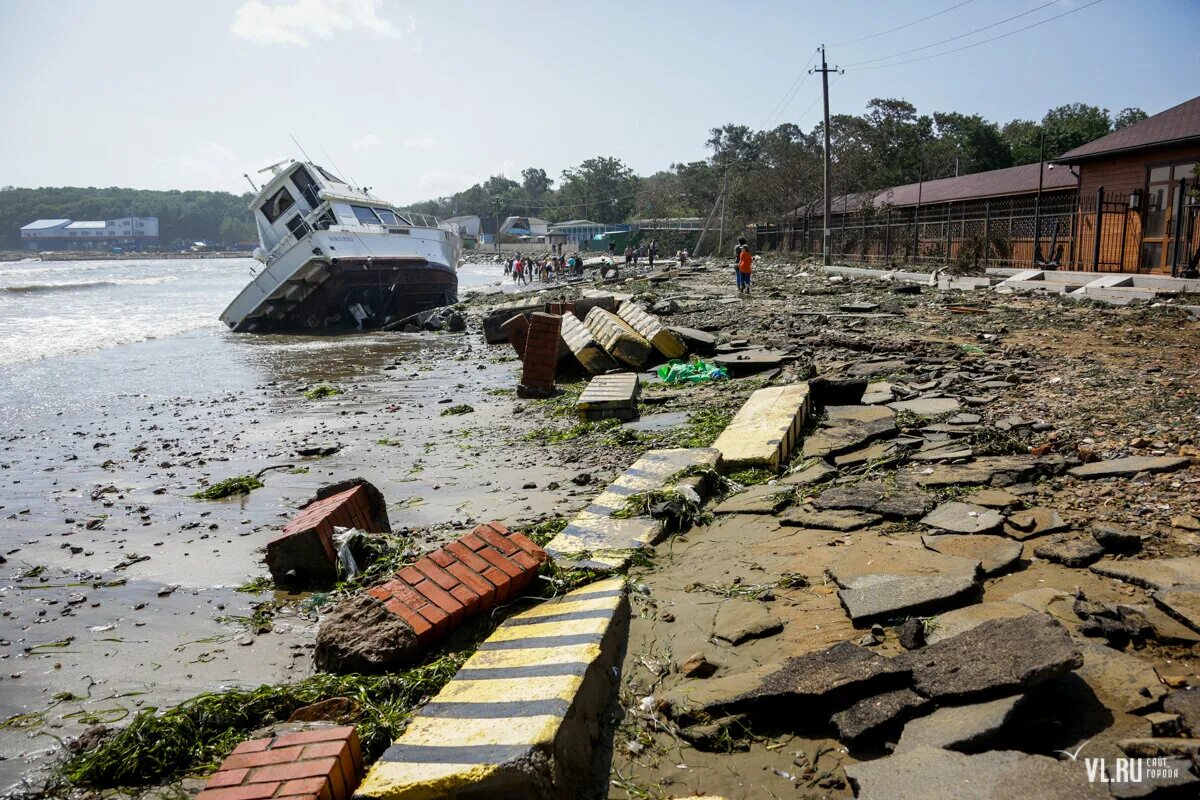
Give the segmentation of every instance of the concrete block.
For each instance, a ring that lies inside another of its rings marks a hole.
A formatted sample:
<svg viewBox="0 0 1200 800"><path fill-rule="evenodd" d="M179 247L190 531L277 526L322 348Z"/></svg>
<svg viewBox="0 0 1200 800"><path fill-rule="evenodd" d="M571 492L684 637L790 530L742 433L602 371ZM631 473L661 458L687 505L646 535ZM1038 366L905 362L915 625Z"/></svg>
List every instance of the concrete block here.
<svg viewBox="0 0 1200 800"><path fill-rule="evenodd" d="M281 534L267 543L266 562L274 580L282 584L321 584L337 580L337 558L332 539L335 527L354 528L368 532L390 532L385 500L375 487L361 478L326 486L285 525Z"/></svg>
<svg viewBox="0 0 1200 800"><path fill-rule="evenodd" d="M585 323L593 335L609 354L621 362L637 370L643 369L652 353L652 344L616 315L597 307L592 309L585 318Z"/></svg>
<svg viewBox="0 0 1200 800"><path fill-rule="evenodd" d="M582 393L576 403L576 408L581 419L588 420L615 418L623 420L632 420L638 416L637 404L640 388L638 377L635 373L627 372L595 376Z"/></svg>
<svg viewBox="0 0 1200 800"><path fill-rule="evenodd" d="M546 545L546 551L560 565L577 566L600 570L615 570L623 568L638 549L654 545L662 531L662 522L642 516L622 518L613 515L626 509L630 497L666 487L676 476L692 467L717 468L721 454L713 448L649 450L623 473L585 509L574 517L567 527Z"/></svg>
<svg viewBox="0 0 1200 800"><path fill-rule="evenodd" d="M585 370L594 375L602 374L620 367L592 334L589 328L574 315L565 315L562 319L560 334L562 340L570 351Z"/></svg>
<svg viewBox="0 0 1200 800"><path fill-rule="evenodd" d="M483 329L486 342L490 344L502 343L508 340L508 336L502 328L503 324L517 314L526 316L543 309L544 303L540 294L531 298L527 298L502 304L496 307L486 314L483 319Z"/></svg>
<svg viewBox="0 0 1200 800"><path fill-rule="evenodd" d="M658 352L668 359L682 358L686 353L686 348L681 340L672 332L663 326L659 318L631 301L627 301L621 305L617 313L619 317L644 338L650 342Z"/></svg>
<svg viewBox="0 0 1200 800"><path fill-rule="evenodd" d="M355 796L364 800L424 800L459 797L568 799L588 795L597 776L594 761L605 725L603 719L618 683L628 625L629 607L620 578L599 581L514 616L498 627L449 683L410 722L405 731L371 768Z"/></svg>
<svg viewBox="0 0 1200 800"><path fill-rule="evenodd" d="M797 443L809 408L809 387L806 382L784 386L763 388L753 393L713 445L721 454L723 468L727 471L755 468L777 470L786 462Z"/></svg>

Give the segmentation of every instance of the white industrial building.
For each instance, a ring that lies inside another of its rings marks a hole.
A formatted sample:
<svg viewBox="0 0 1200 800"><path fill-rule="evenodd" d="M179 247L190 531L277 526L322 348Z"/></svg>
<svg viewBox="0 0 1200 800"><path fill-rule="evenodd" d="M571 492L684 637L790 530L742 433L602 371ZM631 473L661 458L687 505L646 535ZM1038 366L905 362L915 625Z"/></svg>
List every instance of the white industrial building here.
<svg viewBox="0 0 1200 800"><path fill-rule="evenodd" d="M20 231L23 245L30 250L88 250L116 248L138 250L159 245L159 227L157 218L127 217L113 220L95 221L73 221L69 219L40 219L23 226Z"/></svg>

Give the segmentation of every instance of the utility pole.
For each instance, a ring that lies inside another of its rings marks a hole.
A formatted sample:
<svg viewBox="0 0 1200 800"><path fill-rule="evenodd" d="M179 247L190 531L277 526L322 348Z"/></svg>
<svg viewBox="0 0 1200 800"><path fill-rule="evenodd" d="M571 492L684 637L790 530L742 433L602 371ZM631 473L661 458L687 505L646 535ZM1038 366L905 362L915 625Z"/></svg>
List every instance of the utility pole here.
<svg viewBox="0 0 1200 800"><path fill-rule="evenodd" d="M823 245L823 264L827 266L831 264L830 242L831 232L830 156L830 134L829 91L828 76L829 72L841 72L836 67L832 69L828 68L826 62L825 47L822 43L821 48L821 65L820 69L814 68L809 72L820 72L822 76L822 82L824 109L824 218Z"/></svg>
<svg viewBox="0 0 1200 800"><path fill-rule="evenodd" d="M1040 204L1043 188L1044 156L1044 126L1039 135L1039 178L1037 194L1035 199L1034 222L1034 243L1033 266L1044 260L1040 250L1040 239L1041 211Z"/></svg>

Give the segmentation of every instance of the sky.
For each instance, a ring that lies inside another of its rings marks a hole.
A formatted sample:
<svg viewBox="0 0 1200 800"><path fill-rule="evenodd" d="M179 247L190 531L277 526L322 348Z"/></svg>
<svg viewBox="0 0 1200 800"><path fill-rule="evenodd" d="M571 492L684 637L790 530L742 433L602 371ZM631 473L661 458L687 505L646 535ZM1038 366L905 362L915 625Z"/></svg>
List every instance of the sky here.
<svg viewBox="0 0 1200 800"><path fill-rule="evenodd" d="M766 0L731 3L691 0L499 2L442 0L0 0L0 186L98 186L245 191L249 175L282 158L301 157L293 136L310 157L399 204L457 192L495 173L518 179L524 166L543 167L552 177L592 156L617 156L642 175L704 157L708 129L730 122L761 128L792 121L808 131L820 121L820 76L801 77L820 43L827 43L829 64L847 69L831 79L831 113L861 113L871 97L907 98L922 113L956 110L998 121L1041 117L1050 107L1077 100L1115 111L1133 105L1155 114L1196 95L1200 70L1200 0L995 0ZM1044 22L988 43L983 40Z"/></svg>

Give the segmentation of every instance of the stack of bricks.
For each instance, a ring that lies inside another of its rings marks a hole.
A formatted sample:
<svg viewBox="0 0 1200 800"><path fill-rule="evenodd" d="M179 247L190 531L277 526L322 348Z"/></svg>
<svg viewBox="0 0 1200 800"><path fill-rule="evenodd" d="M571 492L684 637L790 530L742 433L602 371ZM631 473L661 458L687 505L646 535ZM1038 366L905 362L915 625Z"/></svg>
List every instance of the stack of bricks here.
<svg viewBox="0 0 1200 800"><path fill-rule="evenodd" d="M360 744L353 726L325 727L241 742L208 781L196 800L349 800L360 782L363 766Z"/></svg>
<svg viewBox="0 0 1200 800"><path fill-rule="evenodd" d="M498 521L478 526L470 533L400 570L394 579L367 591L412 628L420 645L425 646L447 634L466 620L520 595L535 578L540 567L547 559L545 551L521 533L509 530Z"/></svg>
<svg viewBox="0 0 1200 800"><path fill-rule="evenodd" d="M320 582L336 580L338 559L333 542L334 527L356 528L368 532L387 532L386 517L380 520L373 509L367 484L359 484L310 503L284 526L282 534L267 543L266 560L273 577L277 582L303 580Z"/></svg>
<svg viewBox="0 0 1200 800"><path fill-rule="evenodd" d="M523 357L523 371L518 390L518 397L545 397L553 394L555 387L555 378L559 353L561 316L536 312L531 314Z"/></svg>
<svg viewBox="0 0 1200 800"><path fill-rule="evenodd" d="M522 314L517 314L510 318L500 326L516 352L519 359L524 357L526 341L528 336L529 324L528 318Z"/></svg>

